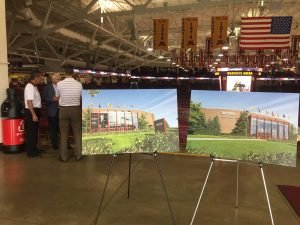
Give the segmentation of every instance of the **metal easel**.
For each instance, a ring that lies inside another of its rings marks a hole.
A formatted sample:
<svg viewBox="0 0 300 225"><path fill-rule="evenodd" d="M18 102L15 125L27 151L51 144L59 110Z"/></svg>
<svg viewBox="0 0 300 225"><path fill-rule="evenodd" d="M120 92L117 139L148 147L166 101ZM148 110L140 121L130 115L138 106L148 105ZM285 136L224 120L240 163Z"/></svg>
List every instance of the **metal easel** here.
<svg viewBox="0 0 300 225"><path fill-rule="evenodd" d="M93 224L97 225L100 219L105 196L108 186L111 175L116 159L120 156L127 155L129 156L128 173L128 184L127 189L128 187L127 193L127 197L129 200L130 196L131 178L132 158L132 153L124 153L120 154L116 154L112 155L112 158L109 167L106 179L105 185L103 190L98 208L97 213L95 220ZM162 185L165 197L165 199L167 203L170 215L172 222L173 225L176 225L176 223L174 215L167 190L159 162L158 152L153 152L155 153L138 153L144 155L151 156L153 157L157 170L159 174L160 180L161 185Z"/></svg>
<svg viewBox="0 0 300 225"><path fill-rule="evenodd" d="M207 184L208 179L210 175L211 171L215 161L219 161L226 162L236 163L236 198L235 207L238 208L239 206L239 165L240 161L238 160L218 159L220 158L211 157L211 161L210 166L199 197L193 215L190 225L193 225L202 197ZM257 165L259 165L263 182L264 187L270 216L271 222L272 225L274 225L274 220L273 218L271 206L269 198L268 190L266 185L264 173L263 169L263 165L261 162Z"/></svg>

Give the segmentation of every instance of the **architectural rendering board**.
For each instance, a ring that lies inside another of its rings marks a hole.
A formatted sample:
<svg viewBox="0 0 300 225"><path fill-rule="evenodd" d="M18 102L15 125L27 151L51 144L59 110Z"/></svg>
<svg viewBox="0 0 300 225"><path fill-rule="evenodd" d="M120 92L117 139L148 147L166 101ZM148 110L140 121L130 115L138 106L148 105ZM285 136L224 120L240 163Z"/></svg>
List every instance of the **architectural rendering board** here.
<svg viewBox="0 0 300 225"><path fill-rule="evenodd" d="M128 90L84 90L82 102L82 140L83 154L87 155L94 154L109 154L129 152L129 153L148 152L179 152L177 100L177 91L173 89L130 89Z"/></svg>
<svg viewBox="0 0 300 225"><path fill-rule="evenodd" d="M187 152L198 154L214 155L217 157L228 159L235 159L258 162L291 166L296 166L297 139L299 100L299 94L289 93L233 92L207 91L200 91L192 90L189 120L189 126L187 146Z"/></svg>

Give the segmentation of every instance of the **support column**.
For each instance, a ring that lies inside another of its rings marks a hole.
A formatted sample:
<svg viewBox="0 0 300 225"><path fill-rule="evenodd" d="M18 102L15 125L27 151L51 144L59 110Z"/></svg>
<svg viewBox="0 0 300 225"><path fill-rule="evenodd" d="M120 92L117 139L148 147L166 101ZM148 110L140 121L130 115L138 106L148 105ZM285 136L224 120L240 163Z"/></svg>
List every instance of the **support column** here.
<svg viewBox="0 0 300 225"><path fill-rule="evenodd" d="M6 88L8 88L8 69L7 50L7 45L6 26L6 16L5 5L5 1L0 1L0 30L1 28L0 37L0 104L2 104L2 103L6 97ZM2 121L0 121L0 143L2 143Z"/></svg>

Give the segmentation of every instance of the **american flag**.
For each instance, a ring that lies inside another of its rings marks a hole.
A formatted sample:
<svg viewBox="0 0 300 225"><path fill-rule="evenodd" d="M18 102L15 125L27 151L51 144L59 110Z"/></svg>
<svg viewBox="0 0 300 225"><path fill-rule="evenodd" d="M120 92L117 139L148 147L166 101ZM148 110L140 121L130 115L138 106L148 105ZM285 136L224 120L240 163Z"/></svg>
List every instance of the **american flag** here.
<svg viewBox="0 0 300 225"><path fill-rule="evenodd" d="M245 49L251 49L255 50L262 49L280 49L289 47L290 37L290 33L292 21L292 17L288 16L283 17L257 17L241 18L241 29L240 44L240 48Z"/></svg>

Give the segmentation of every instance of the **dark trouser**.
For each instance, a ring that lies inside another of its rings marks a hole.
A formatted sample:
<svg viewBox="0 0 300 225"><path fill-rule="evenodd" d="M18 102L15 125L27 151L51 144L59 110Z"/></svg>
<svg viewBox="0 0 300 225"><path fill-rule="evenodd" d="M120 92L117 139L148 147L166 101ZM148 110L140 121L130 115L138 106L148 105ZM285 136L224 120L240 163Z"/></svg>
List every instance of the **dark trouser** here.
<svg viewBox="0 0 300 225"><path fill-rule="evenodd" d="M32 115L29 109L25 109L25 142L26 142L25 146L27 154L30 155L38 154L38 150L37 146L38 140L38 134L39 122L34 122L32 119ZM40 109L35 108L34 110L38 118L40 117Z"/></svg>
<svg viewBox="0 0 300 225"><path fill-rule="evenodd" d="M69 156L68 155L68 141L69 129L70 125L71 125L75 142L75 149L74 147L75 156L78 160L82 155L82 149L81 142L82 144L81 135L81 119L82 115L80 106L66 106L64 107L60 107L59 118L59 122L61 137L60 155L62 160L67 160Z"/></svg>
<svg viewBox="0 0 300 225"><path fill-rule="evenodd" d="M56 115L52 117L48 117L48 121L50 137L51 143L53 147L54 148L58 148L58 136L59 120L59 114L58 111Z"/></svg>

